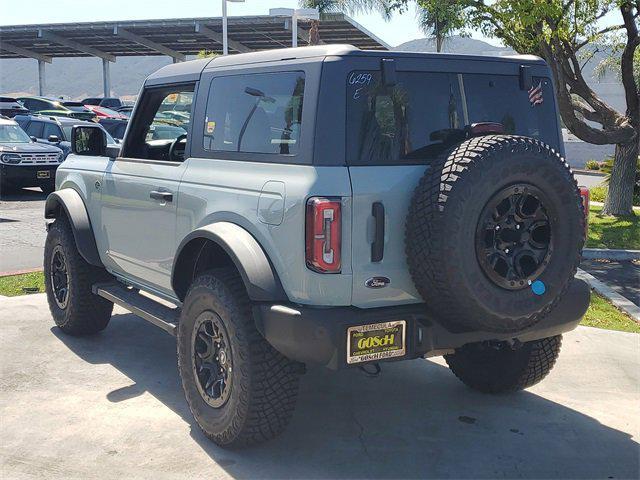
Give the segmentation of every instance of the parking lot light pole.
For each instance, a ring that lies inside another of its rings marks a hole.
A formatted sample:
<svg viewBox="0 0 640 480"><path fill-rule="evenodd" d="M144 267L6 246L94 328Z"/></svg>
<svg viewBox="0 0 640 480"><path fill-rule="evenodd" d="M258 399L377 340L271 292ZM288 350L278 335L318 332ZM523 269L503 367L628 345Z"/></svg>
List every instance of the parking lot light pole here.
<svg viewBox="0 0 640 480"><path fill-rule="evenodd" d="M242 3L246 0L222 0L222 11L223 43L223 55L228 55L228 35L227 14L227 2Z"/></svg>
<svg viewBox="0 0 640 480"><path fill-rule="evenodd" d="M297 9L287 8L274 8L269 10L269 16L280 16L291 17L292 47L298 47L298 30L297 25L298 19L319 20L319 10L316 8L301 8Z"/></svg>

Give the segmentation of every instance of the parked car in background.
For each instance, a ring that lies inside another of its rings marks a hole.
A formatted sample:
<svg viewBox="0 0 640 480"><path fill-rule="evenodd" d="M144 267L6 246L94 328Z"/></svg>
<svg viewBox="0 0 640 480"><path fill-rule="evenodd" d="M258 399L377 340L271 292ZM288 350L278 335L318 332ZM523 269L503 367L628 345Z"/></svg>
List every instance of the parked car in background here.
<svg viewBox="0 0 640 480"><path fill-rule="evenodd" d="M28 114L29 110L22 105L15 97L0 97L0 114L8 117L12 117L18 114Z"/></svg>
<svg viewBox="0 0 640 480"><path fill-rule="evenodd" d="M128 122L128 118L124 117L123 119L115 118L99 118L99 124L103 126L112 137L117 140L122 140L124 137L126 129Z"/></svg>
<svg viewBox="0 0 640 480"><path fill-rule="evenodd" d="M31 97L18 97L17 99L29 110L33 113L39 113L51 116L66 117L70 117L85 120L95 120L95 114L89 110L84 108L83 104L76 102L65 102L61 100L44 97Z"/></svg>
<svg viewBox="0 0 640 480"><path fill-rule="evenodd" d="M79 118L85 120L93 121L97 121L97 114L80 102L70 101L63 101L62 104L63 106L71 111L77 113L74 115L69 115L75 118Z"/></svg>
<svg viewBox="0 0 640 480"><path fill-rule="evenodd" d="M86 98L81 101L82 104L87 105L91 105L105 107L115 109L122 107L124 105L122 101L118 98L114 97L89 97L91 98Z"/></svg>
<svg viewBox="0 0 640 480"><path fill-rule="evenodd" d="M30 137L35 138L38 143L53 145L61 149L63 153L64 160L71 151L71 131L73 126L90 124L95 126L95 123L64 117L33 115L19 115L13 118ZM107 131L107 142L110 144L117 144L115 140Z"/></svg>
<svg viewBox="0 0 640 480"><path fill-rule="evenodd" d="M57 168L63 160L62 150L54 146L34 142L14 120L4 118L0 118L0 196L15 188L39 186L45 194L55 190L55 176Z"/></svg>
<svg viewBox="0 0 640 480"><path fill-rule="evenodd" d="M85 107L93 112L99 119L104 118L127 119L128 116L106 107L99 106L87 104Z"/></svg>

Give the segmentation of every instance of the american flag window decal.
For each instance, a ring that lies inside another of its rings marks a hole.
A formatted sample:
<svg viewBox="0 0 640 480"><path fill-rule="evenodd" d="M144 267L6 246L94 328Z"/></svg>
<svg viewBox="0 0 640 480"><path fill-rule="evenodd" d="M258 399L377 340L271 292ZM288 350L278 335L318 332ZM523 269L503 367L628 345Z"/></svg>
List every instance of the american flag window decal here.
<svg viewBox="0 0 640 480"><path fill-rule="evenodd" d="M529 89L528 94L531 105L533 108L537 105L543 104L543 100L542 81L539 81L538 86L533 86Z"/></svg>

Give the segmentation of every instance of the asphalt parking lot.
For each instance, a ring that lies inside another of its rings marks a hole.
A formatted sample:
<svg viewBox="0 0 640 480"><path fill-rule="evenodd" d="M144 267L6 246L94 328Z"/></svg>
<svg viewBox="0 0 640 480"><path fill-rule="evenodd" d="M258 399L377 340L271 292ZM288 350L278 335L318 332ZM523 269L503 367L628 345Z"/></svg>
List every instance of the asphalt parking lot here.
<svg viewBox="0 0 640 480"><path fill-rule="evenodd" d="M507 396L486 396L465 388L440 361L419 360L384 365L382 375L372 379L355 370L333 373L327 370L312 370L303 377L298 405L292 424L282 437L267 445L239 451L225 451L210 443L197 429L185 404L176 369L174 338L134 316L117 310L108 329L95 337L77 338L63 336L50 319L44 295L0 299L1 334L0 411L1 426L0 467L3 478L77 478L82 479L183 478L637 478L639 471L640 402L638 394L640 379L639 336L584 327L566 335L558 364L546 380L527 391Z"/></svg>

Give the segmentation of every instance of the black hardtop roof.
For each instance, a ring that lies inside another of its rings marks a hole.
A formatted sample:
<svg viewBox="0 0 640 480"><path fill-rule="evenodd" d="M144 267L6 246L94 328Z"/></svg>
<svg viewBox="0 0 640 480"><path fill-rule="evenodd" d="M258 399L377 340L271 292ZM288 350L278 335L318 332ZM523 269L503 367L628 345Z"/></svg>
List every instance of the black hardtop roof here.
<svg viewBox="0 0 640 480"><path fill-rule="evenodd" d="M325 45L277 49L215 57L171 64L161 68L147 78L147 84L157 84L169 81L193 81L198 79L201 73L205 70L244 65L300 59L310 59L317 58L319 62L323 62L325 57L332 56L346 57L350 56L388 58L413 58L436 59L440 61L462 60L477 61L509 62L539 65L546 65L543 59L533 55L492 56L459 54L391 51L361 50L351 45L341 44Z"/></svg>

